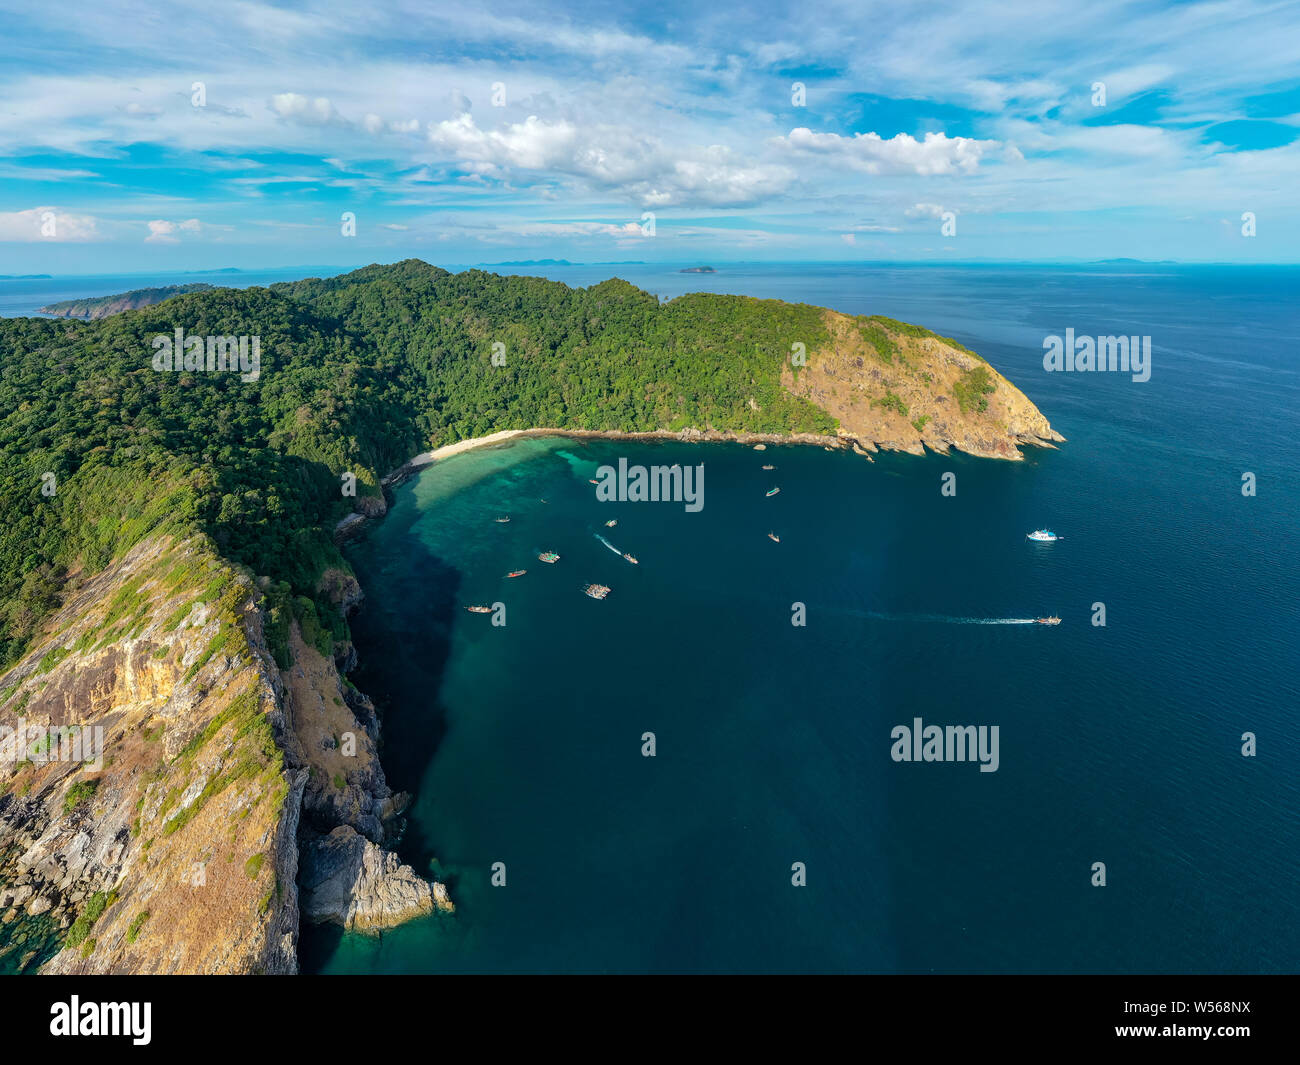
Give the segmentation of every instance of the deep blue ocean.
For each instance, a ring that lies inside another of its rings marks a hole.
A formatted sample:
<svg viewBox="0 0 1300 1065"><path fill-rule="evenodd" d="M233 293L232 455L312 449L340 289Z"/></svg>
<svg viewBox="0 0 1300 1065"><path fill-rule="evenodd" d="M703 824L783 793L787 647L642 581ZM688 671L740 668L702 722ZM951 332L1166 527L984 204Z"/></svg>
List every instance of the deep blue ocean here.
<svg viewBox="0 0 1300 1065"><path fill-rule="evenodd" d="M353 626L363 665L353 678L382 708L389 782L416 795L398 853L419 870L446 878L459 910L374 937L304 929L303 968L321 972L1271 972L1300 970L1300 566L1293 551L1300 528L1300 269L1253 267L726 266L712 276L641 266L533 270L578 285L617 274L666 298L695 289L777 297L921 323L982 353L1034 401L1069 442L1015 464L961 457L882 455L874 462L817 448L528 440L449 458L397 490L395 507L349 554L368 597ZM671 503L598 503L588 479L620 458L639 464L704 464L705 507L697 514ZM1043 372L1043 337L1066 332L1151 336L1152 378ZM891 760L891 729L919 717L926 724L999 726L1000 767ZM504 627L462 607L504 602ZM975 624L1055 613L1062 625ZM1024 538L1043 524L1065 537L1048 546ZM602 603L580 594L591 580L614 589ZM596 532L641 561L633 567L595 538ZM943 473L956 473L956 496L940 494ZM792 603L805 604L807 626L792 626ZM642 757L643 733L655 733L656 757ZM505 863L506 886L490 884L492 864ZM1092 625L1093 603L1105 603L1106 627ZM1242 757L1245 732L1256 735L1257 755ZM791 884L794 862L806 867L806 887ZM1256 495L1242 496L1243 473L1255 474ZM1105 863L1106 886L1092 886L1095 862Z"/></svg>

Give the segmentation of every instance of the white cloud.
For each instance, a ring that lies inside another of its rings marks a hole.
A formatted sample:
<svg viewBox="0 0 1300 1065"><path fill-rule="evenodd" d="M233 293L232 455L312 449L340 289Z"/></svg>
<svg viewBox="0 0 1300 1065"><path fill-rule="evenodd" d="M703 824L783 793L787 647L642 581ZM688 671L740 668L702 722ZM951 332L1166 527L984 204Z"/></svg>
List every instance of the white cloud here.
<svg viewBox="0 0 1300 1065"><path fill-rule="evenodd" d="M797 153L812 154L873 175L913 174L925 176L974 173L982 156L1000 146L997 141L949 136L943 133L927 133L921 142L903 132L887 140L873 132L846 137L833 133L815 133L805 127L798 127L785 138L778 138L777 144Z"/></svg>
<svg viewBox="0 0 1300 1065"><path fill-rule="evenodd" d="M202 231L202 226L199 220L193 218L179 222L173 222L166 220L156 220L148 222L149 235L145 238L145 242L162 243L180 243L180 234L196 234Z"/></svg>
<svg viewBox="0 0 1300 1065"><path fill-rule="evenodd" d="M470 114L464 113L452 120L440 122L429 129L429 140L431 144L450 153L479 172L493 172L503 168L515 167L534 170L545 169L572 160L577 139L576 129L567 122L546 123L535 116L528 117L524 122L508 125L503 129L490 131L478 128Z"/></svg>
<svg viewBox="0 0 1300 1065"><path fill-rule="evenodd" d="M36 242L40 241L63 242L92 241L98 238L97 219L92 216L72 214L47 206L14 212L0 212L0 242Z"/></svg>
<svg viewBox="0 0 1300 1065"><path fill-rule="evenodd" d="M638 222L621 223L579 222L557 222L555 223L523 223L499 227L522 237L546 236L557 237L605 236L619 238L646 238L647 235Z"/></svg>
<svg viewBox="0 0 1300 1065"><path fill-rule="evenodd" d="M470 114L430 126L428 141L476 174L502 178L510 169L559 172L603 189L616 190L647 207L693 204L731 206L753 203L785 190L796 176L792 168L744 160L725 145L669 147L663 140L623 127L604 125L582 129L565 119L547 123L536 116L493 130L480 129Z"/></svg>
<svg viewBox="0 0 1300 1065"><path fill-rule="evenodd" d="M272 95L270 103L271 110L284 120L310 126L340 125L346 123L329 98L323 96L312 98L293 92Z"/></svg>

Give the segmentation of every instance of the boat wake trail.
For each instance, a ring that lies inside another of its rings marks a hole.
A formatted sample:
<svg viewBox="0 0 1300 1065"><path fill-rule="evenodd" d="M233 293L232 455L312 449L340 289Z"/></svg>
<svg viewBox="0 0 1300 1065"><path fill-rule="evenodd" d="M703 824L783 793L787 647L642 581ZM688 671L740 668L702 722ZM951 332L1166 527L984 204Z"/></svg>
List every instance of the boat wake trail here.
<svg viewBox="0 0 1300 1065"><path fill-rule="evenodd" d="M603 536L597 533L594 533L595 538L602 542L603 544L613 552L621 557L623 553Z"/></svg>
<svg viewBox="0 0 1300 1065"><path fill-rule="evenodd" d="M930 614L893 614L870 611L846 610L846 613L875 620L907 622L925 622L945 624L986 625L1035 625L1035 618L988 618L964 617Z"/></svg>

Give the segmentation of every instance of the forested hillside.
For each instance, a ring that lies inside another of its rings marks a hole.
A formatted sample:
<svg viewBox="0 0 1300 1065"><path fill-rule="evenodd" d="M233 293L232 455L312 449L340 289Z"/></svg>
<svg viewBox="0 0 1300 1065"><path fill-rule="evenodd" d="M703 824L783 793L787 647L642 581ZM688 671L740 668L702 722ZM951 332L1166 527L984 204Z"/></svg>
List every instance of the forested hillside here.
<svg viewBox="0 0 1300 1065"><path fill-rule="evenodd" d="M506 428L677 429L689 426L757 431L834 431L834 418L781 387L781 371L794 341L812 351L827 338L820 308L732 296L692 295L666 303L617 279L583 290L536 278L448 272L413 260L334 278L244 290L220 289L188 295L92 323L0 318L0 492L7 518L0 527L0 667L12 662L54 607L68 579L89 577L153 530L207 532L224 555L273 580L272 597L313 596L323 568L342 564L331 538L332 524L354 504L340 489L344 472L356 473L359 493L376 492L379 477L426 447ZM153 339L179 328L188 336L260 337L260 371L155 370ZM322 623L341 637L344 625L331 604L317 597ZM494 344L504 345L504 365L493 364Z"/></svg>

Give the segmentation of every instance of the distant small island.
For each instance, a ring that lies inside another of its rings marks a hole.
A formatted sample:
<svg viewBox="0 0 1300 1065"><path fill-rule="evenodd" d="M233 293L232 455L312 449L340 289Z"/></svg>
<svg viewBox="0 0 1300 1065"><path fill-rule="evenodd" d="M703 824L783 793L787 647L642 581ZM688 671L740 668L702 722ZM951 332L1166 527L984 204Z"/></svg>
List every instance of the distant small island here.
<svg viewBox="0 0 1300 1065"><path fill-rule="evenodd" d="M26 275L0 275L0 280L53 280L52 275L44 274L30 274Z"/></svg>
<svg viewBox="0 0 1300 1065"><path fill-rule="evenodd" d="M716 273L716 270L710 266L700 266L698 267L683 268L678 272L689 273L705 273L709 274Z"/></svg>
<svg viewBox="0 0 1300 1065"><path fill-rule="evenodd" d="M206 283L190 283L186 284L140 289L102 297L90 297L57 302L40 308L40 313L91 320L98 320L125 311L154 305L174 296L211 290L214 286Z"/></svg>

